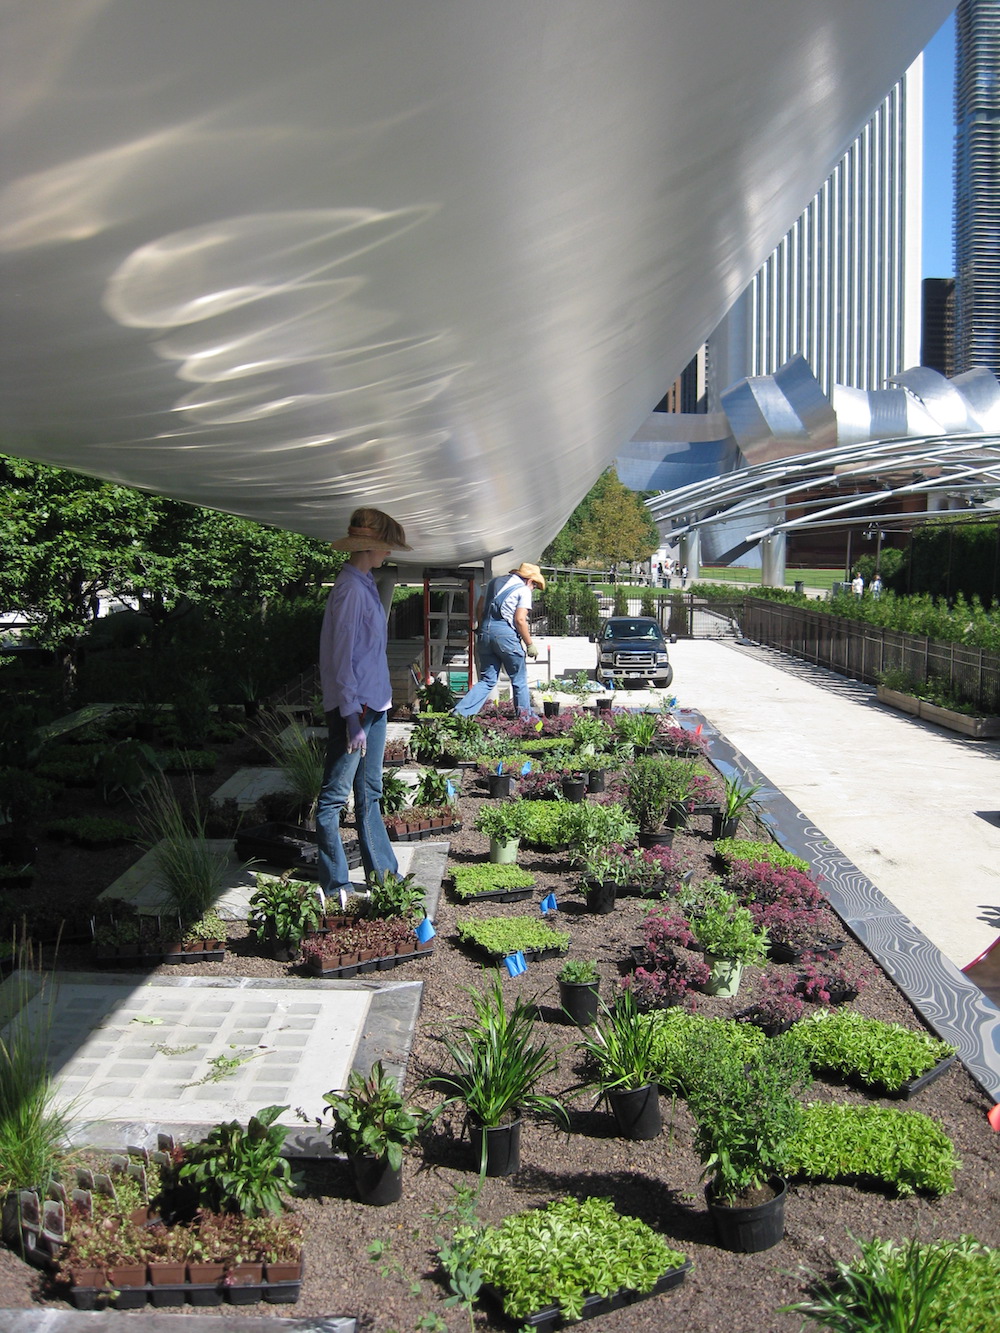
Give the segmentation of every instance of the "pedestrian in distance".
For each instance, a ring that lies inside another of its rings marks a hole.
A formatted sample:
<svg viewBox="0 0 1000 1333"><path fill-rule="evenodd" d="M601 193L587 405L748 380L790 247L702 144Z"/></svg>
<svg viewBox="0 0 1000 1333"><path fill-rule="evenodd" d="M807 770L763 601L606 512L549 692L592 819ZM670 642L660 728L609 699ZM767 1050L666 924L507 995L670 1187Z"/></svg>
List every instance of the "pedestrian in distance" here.
<svg viewBox="0 0 1000 1333"><path fill-rule="evenodd" d="M859 598L863 596L865 586L863 576L858 572L854 578L851 585L852 591L855 596Z"/></svg>
<svg viewBox="0 0 1000 1333"><path fill-rule="evenodd" d="M331 544L333 549L350 552L327 600L321 629L319 665L328 736L324 773L316 814L319 880L324 894L339 895L342 905L353 891L340 833L341 817L352 791L361 858L366 877L398 872L397 861L381 815L382 777L388 712L393 702L387 657L387 618L373 574L393 549L409 550L402 526L381 510L360 507L351 516L347 536Z"/></svg>
<svg viewBox="0 0 1000 1333"><path fill-rule="evenodd" d="M478 682L460 699L453 712L461 717L477 714L488 699L499 678L501 668L506 671L511 681L515 707L522 717L533 716L527 680L527 657L536 658L539 652L532 639L529 617L533 586L545 590L545 580L537 564L522 562L518 567L489 581L478 601L476 612Z"/></svg>

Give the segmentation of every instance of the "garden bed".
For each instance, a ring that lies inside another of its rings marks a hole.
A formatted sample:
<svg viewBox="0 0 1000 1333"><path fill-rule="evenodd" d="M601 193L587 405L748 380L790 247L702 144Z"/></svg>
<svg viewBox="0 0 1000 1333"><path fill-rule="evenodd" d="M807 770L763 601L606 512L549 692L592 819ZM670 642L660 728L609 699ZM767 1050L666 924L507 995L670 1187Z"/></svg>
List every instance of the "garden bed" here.
<svg viewBox="0 0 1000 1333"><path fill-rule="evenodd" d="M601 1333L659 1333L663 1329L753 1328L775 1333L799 1333L800 1317L776 1312L779 1306L802 1296L799 1263L827 1272L832 1259L850 1259L857 1252L851 1236L932 1237L974 1234L990 1245L1000 1246L1000 1181L996 1169L997 1137L986 1124L987 1100L958 1064L924 1087L916 1104L952 1138L963 1164L953 1193L936 1198L900 1196L845 1184L792 1184L786 1205L787 1239L771 1251L749 1259L720 1250L700 1196L700 1163L692 1148L693 1123L684 1101L661 1100L669 1132L650 1142L627 1142L609 1135L608 1116L582 1091L568 1098L573 1133L530 1119L523 1126L522 1169L513 1179L486 1179L476 1208L483 1221L494 1224L511 1212L566 1195L612 1194L619 1209L649 1222L694 1264L684 1281L670 1292L601 1314ZM444 1309L433 1263L433 1237L445 1230L437 1214L455 1207L455 1189L476 1184L462 1136L462 1112L445 1111L418 1147L405 1151L403 1202L378 1210L357 1203L347 1167L339 1162L313 1162L304 1167L304 1193L294 1204L306 1227L306 1268L296 1318L354 1314L370 1329L412 1329L427 1312L439 1313L450 1333L469 1327L464 1312ZM538 897L554 892L563 906L554 923L572 934L567 956L531 962L525 974L504 980L505 994L537 1001L539 1030L559 1053L559 1068L544 1088L555 1093L581 1081L580 1068L559 1009L556 977L565 957L597 960L603 998L611 1000L650 903L638 898L621 899L609 916L590 916L571 891L574 879L561 852L522 848L518 863L535 875ZM417 1085L440 1061L440 1033L452 1013L469 1014L467 987L483 987L481 959L449 944L459 918L523 912L520 904L455 902L443 895L437 907L434 967L413 970L423 983L422 1007L407 1074L406 1093L429 1106L435 1097ZM86 852L46 840L39 854L33 899L60 905L88 903L137 858L135 847ZM848 964L873 970L868 985L852 1006L868 1016L919 1028L912 1007L853 937L841 953ZM9 1250L0 1249L0 1309L66 1309L65 1303ZM191 964L192 974L284 979L289 969L246 946L246 927L233 922L225 960ZM485 859L487 840L472 827L485 798L463 793L458 803L463 827L449 836L454 863ZM698 882L710 872L709 815L696 815L674 844L694 857ZM761 972L750 967L739 996L730 999L698 997L699 1013L732 1016L754 1000ZM893 1101L819 1079L814 1090L817 1099L895 1105ZM57 961L49 948L44 961L76 972L90 968L90 944L70 945L64 939ZM476 1314L476 1333L500 1333L513 1327L486 1303ZM101 812L92 793L74 788L65 795L66 814ZM232 770L257 761L245 742L224 752ZM368 1248L376 1241L391 1247L381 1263L372 1263ZM223 764L215 777L198 781L212 792L228 774ZM280 1314L267 1304L250 1307L251 1314Z"/></svg>

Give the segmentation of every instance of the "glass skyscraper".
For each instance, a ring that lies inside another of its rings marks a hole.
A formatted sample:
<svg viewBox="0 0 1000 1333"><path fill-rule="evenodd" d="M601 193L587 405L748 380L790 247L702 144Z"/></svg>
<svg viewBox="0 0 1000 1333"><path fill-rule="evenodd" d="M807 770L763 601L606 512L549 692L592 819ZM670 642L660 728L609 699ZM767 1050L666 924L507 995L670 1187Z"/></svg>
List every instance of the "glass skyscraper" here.
<svg viewBox="0 0 1000 1333"><path fill-rule="evenodd" d="M956 50L955 255L956 277L955 331L955 371L962 372L979 365L1000 376L1000 0L961 0L956 11Z"/></svg>

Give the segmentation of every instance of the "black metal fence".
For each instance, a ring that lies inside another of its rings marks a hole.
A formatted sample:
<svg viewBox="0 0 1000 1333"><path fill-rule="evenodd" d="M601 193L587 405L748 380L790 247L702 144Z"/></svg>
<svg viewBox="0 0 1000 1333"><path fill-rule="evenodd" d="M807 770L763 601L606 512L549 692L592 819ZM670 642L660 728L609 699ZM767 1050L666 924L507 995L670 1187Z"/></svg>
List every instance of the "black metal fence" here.
<svg viewBox="0 0 1000 1333"><path fill-rule="evenodd" d="M920 682L932 676L941 678L984 713L1000 713L1000 653L900 632L795 606L746 597L740 615L740 623L744 637L872 685L884 671L899 669Z"/></svg>

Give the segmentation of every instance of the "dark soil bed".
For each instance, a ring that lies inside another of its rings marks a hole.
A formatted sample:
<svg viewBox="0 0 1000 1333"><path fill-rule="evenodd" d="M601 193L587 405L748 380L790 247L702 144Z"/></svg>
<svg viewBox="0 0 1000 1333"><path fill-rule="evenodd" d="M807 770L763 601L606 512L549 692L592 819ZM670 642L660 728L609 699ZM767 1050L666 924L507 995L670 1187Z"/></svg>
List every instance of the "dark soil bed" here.
<svg viewBox="0 0 1000 1333"><path fill-rule="evenodd" d="M958 1064L906 1106L934 1117L951 1137L964 1164L953 1193L939 1199L894 1197L848 1185L790 1185L784 1242L768 1252L750 1256L733 1255L716 1246L699 1181L699 1163L692 1150L692 1121L683 1102L663 1098L664 1134L654 1142L634 1143L614 1138L610 1116L585 1093L571 1096L572 1135L535 1120L524 1125L521 1171L511 1178L485 1181L477 1204L480 1217L491 1223L512 1212L564 1195L609 1195L620 1209L647 1220L695 1264L680 1288L600 1318L602 1330L758 1331L795 1333L801 1320L776 1310L803 1292L802 1265L826 1272L832 1260L856 1253L851 1236L934 1239L968 1233L993 1246L1000 1245L999 1141L986 1122L989 1102ZM476 1184L471 1153L458 1113L443 1115L406 1159L403 1200L383 1209L357 1204L347 1170L335 1163L303 1171L304 1194L295 1203L306 1225L306 1274L297 1306L220 1307L222 1316L356 1315L361 1329L409 1333L428 1312L437 1312L448 1329L469 1328L465 1313L443 1308L433 1262L434 1238L445 1230L434 1212L450 1207L455 1187ZM492 974L455 942L456 921L484 915L525 913L526 903L456 904L442 891L436 921L438 938L433 957L407 964L390 976L424 981L423 1005L407 1079L408 1093L430 1106L432 1098L418 1089L419 1080L438 1065L440 1034L450 1015L470 1008L465 988L484 984ZM519 863L538 876L537 899L552 889L559 899L558 925L573 934L569 957L598 959L604 997L610 1000L649 904L637 898L621 899L611 915L589 916L565 861L558 854L523 851ZM91 900L141 854L137 846L87 852L44 841L32 898L49 897L64 904ZM554 959L531 964L525 974L503 983L507 993L536 1000L540 1031L561 1051L559 1072L547 1090L560 1091L580 1081L582 1071L572 1047L575 1030L561 1022L555 977L562 963ZM842 961L869 970L868 986L852 1006L868 1015L919 1027L913 1009L857 942L849 939ZM0 1249L0 1310L61 1304L11 1252ZM302 975L299 968L258 957L240 927L240 943L223 962L189 965L185 974ZM449 838L455 861L485 857L487 842L471 828L482 797L468 793L459 802L465 828ZM699 878L709 873L709 816L698 816L675 845L694 854ZM216 775L198 781L204 792L215 790L237 766L261 761L250 740L230 746ZM700 1000L700 1013L730 1015L752 1002L761 972L749 968L737 998ZM84 790L69 789L58 814L109 813ZM66 944L55 966L75 970L93 967L89 949ZM817 1081L814 1097L864 1102L864 1093ZM486 1307L475 1315L477 1329L511 1328ZM389 1256L375 1266L366 1253L374 1240L390 1243Z"/></svg>

